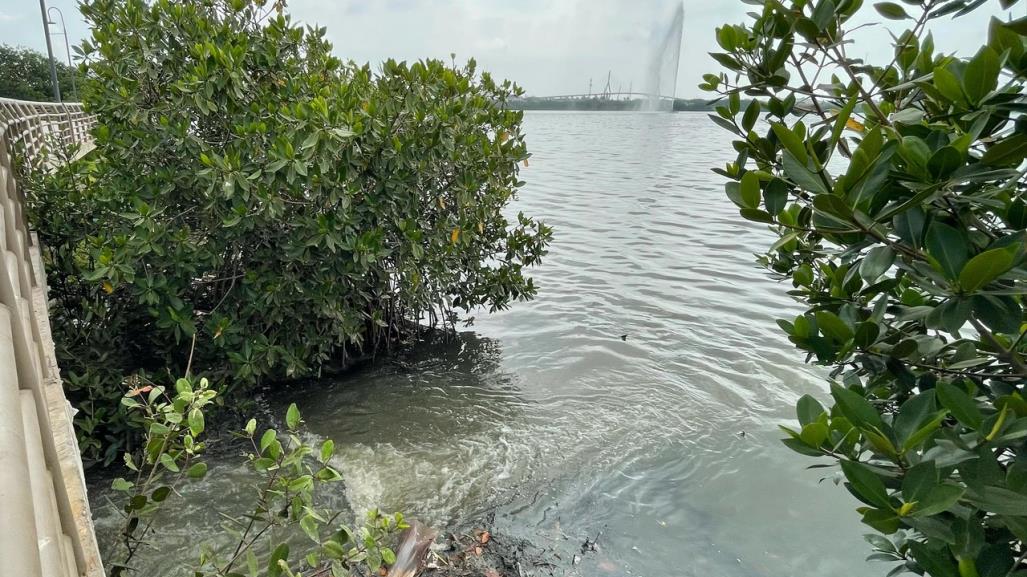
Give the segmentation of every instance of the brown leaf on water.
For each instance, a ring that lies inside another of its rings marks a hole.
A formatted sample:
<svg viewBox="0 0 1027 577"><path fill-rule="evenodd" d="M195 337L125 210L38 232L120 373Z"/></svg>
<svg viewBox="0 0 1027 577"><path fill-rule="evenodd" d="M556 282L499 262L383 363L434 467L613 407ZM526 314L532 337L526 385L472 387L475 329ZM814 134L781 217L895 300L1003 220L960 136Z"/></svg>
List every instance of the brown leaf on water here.
<svg viewBox="0 0 1027 577"><path fill-rule="evenodd" d="M483 531L480 536L479 540L481 544L486 544L490 541L491 537L490 532L488 531Z"/></svg>
<svg viewBox="0 0 1027 577"><path fill-rule="evenodd" d="M476 556L481 556L483 551L481 547L480 546L476 546L474 549L474 552Z"/></svg>
<svg viewBox="0 0 1027 577"><path fill-rule="evenodd" d="M485 573L485 577L501 577L499 573L494 569L487 569Z"/></svg>

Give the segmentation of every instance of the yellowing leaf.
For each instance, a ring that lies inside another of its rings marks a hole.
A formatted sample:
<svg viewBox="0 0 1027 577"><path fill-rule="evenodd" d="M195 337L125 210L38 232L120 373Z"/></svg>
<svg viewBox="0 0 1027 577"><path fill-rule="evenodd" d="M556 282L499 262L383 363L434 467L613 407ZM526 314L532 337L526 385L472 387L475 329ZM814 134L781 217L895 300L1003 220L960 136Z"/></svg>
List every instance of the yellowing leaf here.
<svg viewBox="0 0 1027 577"><path fill-rule="evenodd" d="M502 144L503 143L507 141L509 137L509 134L505 131L501 131L499 134L499 140Z"/></svg>
<svg viewBox="0 0 1027 577"><path fill-rule="evenodd" d="M479 234L483 234L484 230L483 229L483 223L479 222L477 226Z"/></svg>
<svg viewBox="0 0 1027 577"><path fill-rule="evenodd" d="M529 167L529 164L528 159L526 159L523 161L523 165L525 168Z"/></svg>
<svg viewBox="0 0 1027 577"><path fill-rule="evenodd" d="M112 284L108 281L103 281L102 286L103 290L108 294L112 294L114 290L114 288Z"/></svg>
<svg viewBox="0 0 1027 577"><path fill-rule="evenodd" d="M846 122L846 127L851 130L859 132L865 132L865 127L863 124L852 118L849 118Z"/></svg>
<svg viewBox="0 0 1027 577"><path fill-rule="evenodd" d="M452 230L451 235L451 242L452 244L456 244L459 239L460 233L460 229L461 228L457 227Z"/></svg>

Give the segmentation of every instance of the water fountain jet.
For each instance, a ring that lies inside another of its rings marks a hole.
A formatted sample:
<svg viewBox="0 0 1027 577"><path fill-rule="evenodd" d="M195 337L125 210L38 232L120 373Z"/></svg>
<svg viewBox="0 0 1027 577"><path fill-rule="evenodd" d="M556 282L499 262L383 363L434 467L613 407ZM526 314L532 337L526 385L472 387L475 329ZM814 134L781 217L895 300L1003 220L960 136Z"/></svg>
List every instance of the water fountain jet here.
<svg viewBox="0 0 1027 577"><path fill-rule="evenodd" d="M683 26L684 9L682 3L677 3L674 8L666 28L657 33L646 71L645 92L648 96L641 108L645 111L672 111L679 65Z"/></svg>

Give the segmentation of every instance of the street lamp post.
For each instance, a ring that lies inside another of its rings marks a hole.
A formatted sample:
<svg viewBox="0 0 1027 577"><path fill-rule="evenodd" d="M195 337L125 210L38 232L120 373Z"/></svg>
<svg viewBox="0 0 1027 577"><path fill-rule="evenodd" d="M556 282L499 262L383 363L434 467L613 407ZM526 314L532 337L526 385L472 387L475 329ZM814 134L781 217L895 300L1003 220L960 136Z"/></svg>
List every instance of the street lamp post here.
<svg viewBox="0 0 1027 577"><path fill-rule="evenodd" d="M49 33L48 18L45 0L39 0L44 27L44 31L50 64L50 71L53 94L55 101L62 102L57 76L50 34Z"/></svg>
<svg viewBox="0 0 1027 577"><path fill-rule="evenodd" d="M62 32L54 34L63 34L69 68L72 69L71 78L73 97L77 102L78 98L77 89L73 63L71 58L69 41L64 19L63 14L59 8L55 7L49 7L47 10L47 14L49 18L47 24L50 25L56 25L57 23L50 15L50 11L55 11L60 18L60 24Z"/></svg>

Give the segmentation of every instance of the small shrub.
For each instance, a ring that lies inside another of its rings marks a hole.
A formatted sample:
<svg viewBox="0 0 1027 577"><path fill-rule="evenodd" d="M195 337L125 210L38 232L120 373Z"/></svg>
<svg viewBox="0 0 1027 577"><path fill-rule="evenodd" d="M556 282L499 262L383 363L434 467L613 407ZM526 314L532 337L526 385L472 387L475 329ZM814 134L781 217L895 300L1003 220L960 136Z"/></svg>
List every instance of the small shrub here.
<svg viewBox="0 0 1027 577"><path fill-rule="evenodd" d="M223 548L212 547L201 535L198 559L192 574L197 577L327 575L344 576L361 566L375 575L383 565L392 565L397 558L390 547L397 531L408 528L401 514L385 515L376 510L368 512L363 525L356 531L340 521L341 512L317 506L318 490L343 478L329 463L334 451L334 442L326 439L318 448L305 443L300 436L301 414L294 403L285 414L286 434L280 436L277 429L268 428L258 435L256 420L250 420L240 434L251 450L246 457L255 478L252 510L238 516L225 515L227 521L218 528L236 537L236 541ZM159 551L159 537L154 524L162 510L178 495L177 490L184 482L205 478L208 470L204 455L205 410L218 395L204 378L195 382L184 378L176 380L173 394L162 386L138 380L122 399L122 404L139 415L145 440L139 451L123 453L124 466L136 473L134 480L115 478L111 488L124 494L125 523L121 533L122 547L109 555L106 563L112 577L134 573L131 563L143 546Z"/></svg>
<svg viewBox="0 0 1027 577"><path fill-rule="evenodd" d="M1003 577L1025 574L1027 526L1027 465L1023 449L1027 426L1024 304L1027 201L1024 79L1027 72L1027 20L992 20L984 43L973 57L959 58L940 51L925 26L933 19L964 15L984 3L955 0L875 4L878 14L910 26L897 36L891 63L873 64L848 56L852 19L862 8L859 0L780 3L770 0L759 4L748 23L717 28L717 40L723 51L712 55L728 72L706 75L703 87L725 97L712 120L736 135L737 160L715 171L729 178L726 193L747 220L768 224L779 238L760 262L793 285L790 294L809 307L804 313L778 323L811 362L831 367L831 407L825 407L808 395L797 402L799 428L786 428L788 446L802 454L837 462L846 486L861 503L862 521L880 533L868 536L876 551L872 558L896 563L892 574L908 571L940 577ZM743 109L741 95L756 98Z"/></svg>

